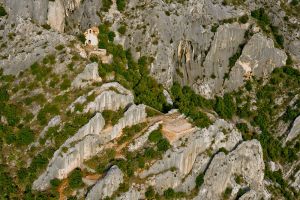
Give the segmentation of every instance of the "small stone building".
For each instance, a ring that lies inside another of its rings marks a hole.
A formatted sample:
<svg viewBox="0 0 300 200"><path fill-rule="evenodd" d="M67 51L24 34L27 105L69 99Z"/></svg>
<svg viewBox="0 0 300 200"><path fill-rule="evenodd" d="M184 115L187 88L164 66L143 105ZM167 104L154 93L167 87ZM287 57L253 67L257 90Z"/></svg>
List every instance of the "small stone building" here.
<svg viewBox="0 0 300 200"><path fill-rule="evenodd" d="M99 29L97 27L93 27L89 29L84 33L86 40L85 44L90 47L97 48L98 48L99 39L98 41Z"/></svg>

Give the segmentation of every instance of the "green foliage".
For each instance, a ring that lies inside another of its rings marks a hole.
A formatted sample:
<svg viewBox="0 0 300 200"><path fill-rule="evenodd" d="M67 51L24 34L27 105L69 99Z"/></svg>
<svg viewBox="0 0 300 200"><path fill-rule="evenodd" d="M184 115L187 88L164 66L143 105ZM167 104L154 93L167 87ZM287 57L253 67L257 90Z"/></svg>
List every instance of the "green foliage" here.
<svg viewBox="0 0 300 200"><path fill-rule="evenodd" d="M102 116L103 116L105 120L105 124L109 124L114 125L118 123L119 119L123 116L124 110L121 109L117 111L106 110L102 112Z"/></svg>
<svg viewBox="0 0 300 200"><path fill-rule="evenodd" d="M1 4L0 7L0 17L6 16L7 14L6 10L5 9Z"/></svg>
<svg viewBox="0 0 300 200"><path fill-rule="evenodd" d="M158 151L164 152L168 150L169 149L171 145L169 143L167 139L162 139L158 141L157 146Z"/></svg>
<svg viewBox="0 0 300 200"><path fill-rule="evenodd" d="M252 139L252 135L249 133L249 129L247 124L245 123L240 123L236 124L236 126L238 129L242 134L243 139L246 140L250 140Z"/></svg>
<svg viewBox="0 0 300 200"><path fill-rule="evenodd" d="M163 194L164 198L169 199L178 199L182 197L184 197L184 193L182 192L176 192L171 188L167 188L169 189L165 190Z"/></svg>
<svg viewBox="0 0 300 200"><path fill-rule="evenodd" d="M122 35L124 35L126 32L127 27L124 25L122 25L118 28L118 32Z"/></svg>
<svg viewBox="0 0 300 200"><path fill-rule="evenodd" d="M57 105L53 104L46 104L39 112L37 116L37 118L39 122L41 125L45 125L48 121L50 117L55 115L59 114L59 107L58 109Z"/></svg>
<svg viewBox="0 0 300 200"><path fill-rule="evenodd" d="M211 28L211 32L216 33L219 26L218 24L213 24L213 26Z"/></svg>
<svg viewBox="0 0 300 200"><path fill-rule="evenodd" d="M108 34L108 38L110 42L113 42L116 35L115 34L113 31L109 31Z"/></svg>
<svg viewBox="0 0 300 200"><path fill-rule="evenodd" d="M69 88L71 86L71 82L68 78L64 78L63 82L61 83L60 88L61 90L65 90Z"/></svg>
<svg viewBox="0 0 300 200"><path fill-rule="evenodd" d="M145 195L148 200L155 199L155 196L156 194L152 186L151 186L149 187L148 187L145 193Z"/></svg>
<svg viewBox="0 0 300 200"><path fill-rule="evenodd" d="M85 35L82 33L77 35L77 39L83 44L85 44L86 40Z"/></svg>
<svg viewBox="0 0 300 200"><path fill-rule="evenodd" d="M125 10L127 2L127 0L116 0L117 8L118 10L122 12L123 11Z"/></svg>
<svg viewBox="0 0 300 200"><path fill-rule="evenodd" d="M80 169L78 168L75 169L70 173L69 178L69 184L70 188L75 189L80 187L83 186L82 178L82 174Z"/></svg>
<svg viewBox="0 0 300 200"><path fill-rule="evenodd" d="M244 15L240 17L239 20L240 23L245 24L247 23L249 19L248 15Z"/></svg>
<svg viewBox="0 0 300 200"><path fill-rule="evenodd" d="M57 187L60 185L61 181L62 180L57 179L56 177L54 180L53 178L50 182L51 186L56 188Z"/></svg>
<svg viewBox="0 0 300 200"><path fill-rule="evenodd" d="M28 145L34 141L34 132L28 127L24 127L20 129L17 134L17 144L22 145Z"/></svg>
<svg viewBox="0 0 300 200"><path fill-rule="evenodd" d="M3 199L10 199L10 196L16 193L17 193L18 189L16 184L14 183L13 179L9 173L9 172L6 171L7 168L8 167L2 164L0 166L0 187L1 197L3 197Z"/></svg>
<svg viewBox="0 0 300 200"><path fill-rule="evenodd" d="M108 12L108 11L113 3L112 0L102 0L102 8L101 9L106 12Z"/></svg>
<svg viewBox="0 0 300 200"><path fill-rule="evenodd" d="M201 186L204 182L204 174L203 173L199 174L196 178L196 187L198 188L202 187Z"/></svg>
<svg viewBox="0 0 300 200"><path fill-rule="evenodd" d="M143 130L146 126L145 122L140 124L134 125L130 127L126 127L123 129L123 133L121 137L119 138L118 143L119 144L121 144L125 142L125 141L129 141L130 139L134 137L134 135L138 133Z"/></svg>
<svg viewBox="0 0 300 200"><path fill-rule="evenodd" d="M151 132L148 138L149 141L152 142L156 143L160 140L164 138L163 137L162 134L160 130L155 130Z"/></svg>
<svg viewBox="0 0 300 200"><path fill-rule="evenodd" d="M4 86L0 87L0 103L3 102L7 102L9 99L9 95L7 90L6 87L2 87Z"/></svg>
<svg viewBox="0 0 300 200"><path fill-rule="evenodd" d="M205 127L210 126L211 122L207 115L202 112L202 109L208 109L212 108L212 103L204 98L198 95L190 88L186 86L182 88L178 83L174 83L171 89L171 91L174 101L174 107L179 109L180 112L184 113L184 114L192 119L194 124L199 127Z"/></svg>
<svg viewBox="0 0 300 200"><path fill-rule="evenodd" d="M230 196L232 192L232 188L231 187L227 187L224 192L223 195L223 199L226 199L224 200L229 199Z"/></svg>
<svg viewBox="0 0 300 200"><path fill-rule="evenodd" d="M262 26L261 27L265 30L268 25L270 24L270 20L268 15L266 13L264 9L265 8L259 8L259 9L252 11L251 14L252 17L258 20L258 24Z"/></svg>
<svg viewBox="0 0 300 200"><path fill-rule="evenodd" d="M233 55L233 56L229 58L229 67L231 68L235 65L236 61L240 58L241 54L241 52L237 52L237 53Z"/></svg>
<svg viewBox="0 0 300 200"><path fill-rule="evenodd" d="M49 67L41 66L40 64L36 63L35 63L30 67L31 69L31 73L35 76L36 80L41 81L45 80L47 77L47 75L53 70Z"/></svg>
<svg viewBox="0 0 300 200"><path fill-rule="evenodd" d="M214 109L219 115L221 117L225 119L232 119L233 116L236 112L236 106L233 98L231 94L227 93L228 94L225 94L223 98L219 97L216 98L216 102L214 108Z"/></svg>
<svg viewBox="0 0 300 200"><path fill-rule="evenodd" d="M298 5L300 1L298 0L292 0L291 3L292 6L297 6Z"/></svg>

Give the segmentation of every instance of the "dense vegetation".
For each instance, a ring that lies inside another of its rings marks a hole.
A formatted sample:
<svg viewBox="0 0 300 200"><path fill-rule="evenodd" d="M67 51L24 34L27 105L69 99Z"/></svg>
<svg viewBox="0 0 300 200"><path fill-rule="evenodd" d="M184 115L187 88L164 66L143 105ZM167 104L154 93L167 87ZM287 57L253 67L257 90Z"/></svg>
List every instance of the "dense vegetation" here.
<svg viewBox="0 0 300 200"><path fill-rule="evenodd" d="M99 61L99 74L103 77L113 72L115 72L116 79L119 83L128 88L133 90L135 95L135 101L138 105L142 103L161 111L165 112L170 109L170 105L168 105L163 94L163 86L157 83L149 74L148 65L152 62L152 58L142 57L137 61L139 62L134 61L131 55L130 50L124 51L121 45L116 45L109 39L109 35L112 35L108 24L104 24L99 26L100 31L99 38L100 39L99 48L103 48L107 49L109 53L113 54L113 60L112 64L103 64Z"/></svg>
<svg viewBox="0 0 300 200"><path fill-rule="evenodd" d="M192 119L194 124L197 126L202 127L206 127L211 124L211 121L203 111L203 110L207 110L212 108L212 102L207 100L204 98L196 94L195 93L192 89L186 86L182 87L177 83L174 83L174 84L171 89L172 96L174 101L174 107L179 109L179 111Z"/></svg>

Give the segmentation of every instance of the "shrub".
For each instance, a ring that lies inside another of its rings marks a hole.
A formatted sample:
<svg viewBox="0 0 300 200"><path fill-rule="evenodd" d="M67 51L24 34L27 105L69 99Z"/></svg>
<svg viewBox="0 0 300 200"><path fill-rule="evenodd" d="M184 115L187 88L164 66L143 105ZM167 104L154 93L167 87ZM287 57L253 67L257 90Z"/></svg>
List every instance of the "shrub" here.
<svg viewBox="0 0 300 200"><path fill-rule="evenodd" d="M248 15L244 15L240 17L239 20L240 23L245 24L247 23L249 19Z"/></svg>
<svg viewBox="0 0 300 200"><path fill-rule="evenodd" d="M176 195L175 191L171 188L170 188L166 190L165 190L163 194L166 199L173 199L177 196Z"/></svg>
<svg viewBox="0 0 300 200"><path fill-rule="evenodd" d="M167 151L170 147L170 145L167 139L163 139L159 140L159 142L157 143L157 147L159 151L163 152Z"/></svg>
<svg viewBox="0 0 300 200"><path fill-rule="evenodd" d="M116 35L115 34L113 31L110 31L108 34L108 38L110 42L113 42Z"/></svg>
<svg viewBox="0 0 300 200"><path fill-rule="evenodd" d="M86 40L85 35L81 33L82 34L78 34L77 37L77 38L81 43L85 44Z"/></svg>
<svg viewBox="0 0 300 200"><path fill-rule="evenodd" d="M118 29L118 32L122 35L124 35L126 33L126 29L127 29L125 25L121 25Z"/></svg>
<svg viewBox="0 0 300 200"><path fill-rule="evenodd" d="M163 139L162 133L158 130L154 130L156 131L151 132L148 138L149 140L150 141L156 143L160 140Z"/></svg>
<svg viewBox="0 0 300 200"><path fill-rule="evenodd" d="M0 5L0 17L6 16L7 14L7 13L3 6Z"/></svg>
<svg viewBox="0 0 300 200"><path fill-rule="evenodd" d="M58 187L60 185L61 181L59 179L55 178L56 179L52 179L50 182L51 186L54 187Z"/></svg>
<svg viewBox="0 0 300 200"><path fill-rule="evenodd" d="M155 198L155 194L156 194L152 186L151 186L149 187L148 187L145 193L146 198L150 200Z"/></svg>
<svg viewBox="0 0 300 200"><path fill-rule="evenodd" d="M117 9L120 11L124 11L126 6L126 2L127 4L126 0L118 0L116 1L117 7Z"/></svg>
<svg viewBox="0 0 300 200"><path fill-rule="evenodd" d="M79 168L75 168L77 169L73 170L69 176L69 186L73 189L78 188L82 186L83 186L82 177L81 170Z"/></svg>
<svg viewBox="0 0 300 200"><path fill-rule="evenodd" d="M232 192L232 188L231 187L227 187L223 194L223 198L225 199L229 199L230 196Z"/></svg>
<svg viewBox="0 0 300 200"><path fill-rule="evenodd" d="M34 132L28 127L24 127L20 129L17 135L17 143L21 145L28 145L34 141Z"/></svg>
<svg viewBox="0 0 300 200"><path fill-rule="evenodd" d="M0 87L0 102L7 102L9 99L9 95L7 89L4 87Z"/></svg>
<svg viewBox="0 0 300 200"><path fill-rule="evenodd" d="M199 174L196 178L196 187L198 188L202 187L201 186L204 182L204 174L200 173L202 174Z"/></svg>
<svg viewBox="0 0 300 200"><path fill-rule="evenodd" d="M71 82L68 78L64 78L63 82L61 83L60 88L61 90L65 90L69 88L71 86Z"/></svg>
<svg viewBox="0 0 300 200"><path fill-rule="evenodd" d="M112 0L102 0L102 10L106 12L108 11L113 3Z"/></svg>

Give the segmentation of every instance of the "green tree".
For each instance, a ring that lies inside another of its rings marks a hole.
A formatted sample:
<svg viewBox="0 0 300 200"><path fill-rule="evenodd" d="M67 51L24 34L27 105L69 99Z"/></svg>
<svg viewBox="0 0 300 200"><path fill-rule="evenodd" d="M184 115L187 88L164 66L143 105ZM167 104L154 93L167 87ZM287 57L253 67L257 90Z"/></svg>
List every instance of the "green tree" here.
<svg viewBox="0 0 300 200"><path fill-rule="evenodd" d="M69 176L69 186L73 189L78 188L82 186L83 186L82 178L82 174L80 169L78 168L77 168L73 170Z"/></svg>

